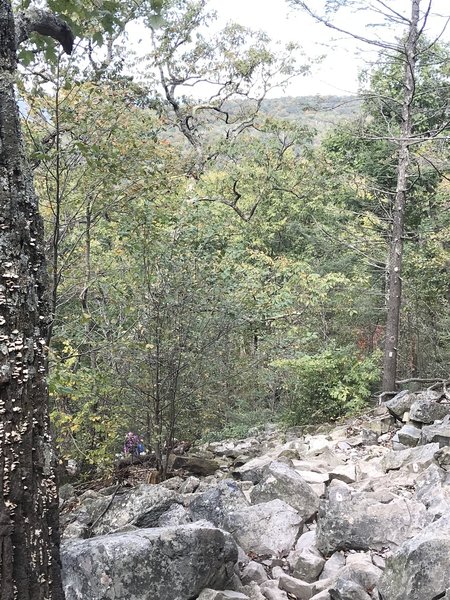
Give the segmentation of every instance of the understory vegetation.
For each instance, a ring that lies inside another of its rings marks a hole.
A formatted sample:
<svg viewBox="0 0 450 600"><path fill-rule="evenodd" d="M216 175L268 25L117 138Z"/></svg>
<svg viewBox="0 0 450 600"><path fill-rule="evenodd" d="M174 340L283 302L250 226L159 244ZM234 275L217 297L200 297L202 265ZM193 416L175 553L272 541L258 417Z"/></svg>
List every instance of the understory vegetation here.
<svg viewBox="0 0 450 600"><path fill-rule="evenodd" d="M279 420L291 425L327 422L361 411L380 390L386 306L386 265L396 181L395 137L400 132L399 95L402 61L381 56L377 67L367 74L359 98L346 98L338 116L331 109L337 99L282 99L282 83L315 67L295 62L296 48L291 43L272 53L266 35L229 24L221 34L207 37L205 26L210 20L203 1L170 0L155 21L142 3L139 19L151 46L146 55L133 56L122 33L128 17L111 23L108 34L93 33L95 41L69 57L58 55L44 67L30 50L24 50L26 84L20 84L23 126L45 225L53 317L50 345L50 390L53 424L61 456L76 459L85 471L108 469L121 449L126 431L138 431L147 446L160 452L175 439L194 440L243 435L264 421ZM449 145L437 138L412 147L406 222L398 380L447 378L450 361L450 220ZM448 133L450 49L442 43L421 54L415 104L415 132ZM208 81L202 101L193 92Z"/></svg>

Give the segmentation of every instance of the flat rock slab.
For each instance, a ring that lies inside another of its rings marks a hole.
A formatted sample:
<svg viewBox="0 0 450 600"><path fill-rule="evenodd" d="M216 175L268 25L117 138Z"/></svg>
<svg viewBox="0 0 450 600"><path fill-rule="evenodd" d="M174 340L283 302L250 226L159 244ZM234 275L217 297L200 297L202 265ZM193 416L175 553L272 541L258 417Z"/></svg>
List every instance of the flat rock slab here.
<svg viewBox="0 0 450 600"><path fill-rule="evenodd" d="M428 522L425 506L420 502L396 496L387 490L381 490L377 492L358 492L343 482L335 480L330 483L327 498L321 502L318 519L317 534L318 548L324 555L328 555L337 550L377 550L385 547L396 548L405 541L421 531Z"/></svg>
<svg viewBox="0 0 450 600"><path fill-rule="evenodd" d="M239 592L233 591L231 590L219 591L211 589L206 589L199 595L197 600L249 600L248 596Z"/></svg>
<svg viewBox="0 0 450 600"><path fill-rule="evenodd" d="M431 464L435 462L435 454L439 449L439 443L431 443L426 445L415 448L389 452L382 460L382 465L385 471L402 469L405 468L415 473L419 473L425 470Z"/></svg>
<svg viewBox="0 0 450 600"><path fill-rule="evenodd" d="M146 529L123 534L114 534L63 544L61 552L64 588L66 600L146 600L150 597L160 600L178 600L196 597L203 589L213 587L226 588L238 555L237 547L230 535L206 523L197 523L178 527Z"/></svg>
<svg viewBox="0 0 450 600"><path fill-rule="evenodd" d="M356 469L356 465L352 463L348 463L348 464L335 467L329 474L330 480L337 479L342 481L345 483L352 483L356 481L357 477Z"/></svg>
<svg viewBox="0 0 450 600"><path fill-rule="evenodd" d="M239 480L250 481L254 483L258 483L262 479L264 467L265 467L273 461L273 457L269 455L264 455L250 460L243 465L235 469L232 473L233 477Z"/></svg>

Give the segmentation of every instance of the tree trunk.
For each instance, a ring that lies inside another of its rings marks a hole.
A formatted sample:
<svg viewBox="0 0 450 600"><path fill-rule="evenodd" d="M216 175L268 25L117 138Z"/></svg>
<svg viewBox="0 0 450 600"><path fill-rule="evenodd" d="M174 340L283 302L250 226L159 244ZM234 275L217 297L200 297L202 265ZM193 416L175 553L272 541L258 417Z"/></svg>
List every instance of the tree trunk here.
<svg viewBox="0 0 450 600"><path fill-rule="evenodd" d="M410 161L409 146L411 142L413 105L415 90L415 73L417 46L419 37L418 26L420 15L420 0L412 0L412 10L409 30L404 52L405 63L404 80L404 93L402 107L402 115L401 138L399 142L397 180L396 195L393 210L393 221L387 269L388 279L387 313L383 369L383 381L382 388L383 392L395 392L397 370L401 304L402 298L402 265L405 210L407 201L408 172Z"/></svg>
<svg viewBox="0 0 450 600"><path fill-rule="evenodd" d="M13 17L9 0L1 0L0 5L0 420L0 600L62 600L64 596L61 583L59 553L58 497L49 427L46 378L47 356L46 338L50 319L42 221L39 216L31 178L25 160L14 88L16 65L16 39Z"/></svg>

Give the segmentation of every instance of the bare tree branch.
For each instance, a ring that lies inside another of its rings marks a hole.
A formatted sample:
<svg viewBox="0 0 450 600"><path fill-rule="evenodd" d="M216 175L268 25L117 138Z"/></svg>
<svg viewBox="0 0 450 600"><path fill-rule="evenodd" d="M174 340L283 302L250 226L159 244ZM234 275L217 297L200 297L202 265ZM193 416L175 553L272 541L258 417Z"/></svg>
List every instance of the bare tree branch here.
<svg viewBox="0 0 450 600"><path fill-rule="evenodd" d="M320 15L311 9L311 7L305 2L301 0L291 0L293 5L297 5L299 6L316 21L322 23L330 29L351 37L367 44L381 48L391 50L400 51L400 46L397 44L392 44L375 39L366 37L338 26L333 23L325 17Z"/></svg>

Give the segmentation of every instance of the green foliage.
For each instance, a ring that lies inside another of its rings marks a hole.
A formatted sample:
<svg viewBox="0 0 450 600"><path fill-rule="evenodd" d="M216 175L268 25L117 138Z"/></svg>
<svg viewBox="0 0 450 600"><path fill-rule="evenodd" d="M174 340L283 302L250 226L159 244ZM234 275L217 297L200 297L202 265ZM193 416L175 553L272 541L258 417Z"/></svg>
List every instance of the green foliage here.
<svg viewBox="0 0 450 600"><path fill-rule="evenodd" d="M363 408L369 400L373 385L379 377L379 368L377 364L377 356L363 359L348 350L328 350L318 355L304 355L297 358L274 361L273 366L278 371L282 384L282 391L285 407L285 419L289 425L298 425L336 420L341 417L354 414Z"/></svg>
<svg viewBox="0 0 450 600"><path fill-rule="evenodd" d="M197 28L210 22L204 1L171 0L162 4L157 24L149 3L100 3L86 30L91 46L119 39L112 63L94 62L60 59L45 71L45 86L38 75L21 90L27 110L23 118L45 225L54 303L50 385L56 434L63 456L76 457L87 471L109 469L128 429L144 435L146 446L159 452L172 437L209 440L246 435L251 428L282 417L291 424L333 420L363 408L378 378L379 349L384 336L385 262L396 144L383 138L383 122L365 105L355 122L342 122L323 138L338 116L323 125L323 115L338 102L336 98L264 99L264 90L281 81L273 73L287 77L306 68L295 66L289 48L278 54L267 51L267 36L231 25L212 38ZM410 374L418 335L425 350L416 362L428 373L445 371L449 363L448 342L449 239L448 182L423 159L414 182L414 201L409 207L405 260L404 343L401 354L402 373ZM121 72L126 57L120 49L120 28L134 15L143 15L154 43L146 84L137 84ZM202 103L186 96L186 89L205 79L215 82L217 92ZM161 96L156 88L154 63L161 67L168 92ZM73 21L86 25L85 7L75 2ZM353 102L339 107L339 117L354 117ZM444 169L447 151L443 149L432 156ZM381 90L388 68L373 81ZM392 115L392 131L399 125Z"/></svg>
<svg viewBox="0 0 450 600"><path fill-rule="evenodd" d="M82 474L89 474L96 470L106 471L112 466L116 452L120 451L120 442L123 429L119 412L110 414L111 405L117 398L117 389L114 381L106 374L83 367L74 369L74 349L66 344L60 361L54 364L49 381L49 390L52 409L50 415L57 432L56 441L61 458L76 458Z"/></svg>

